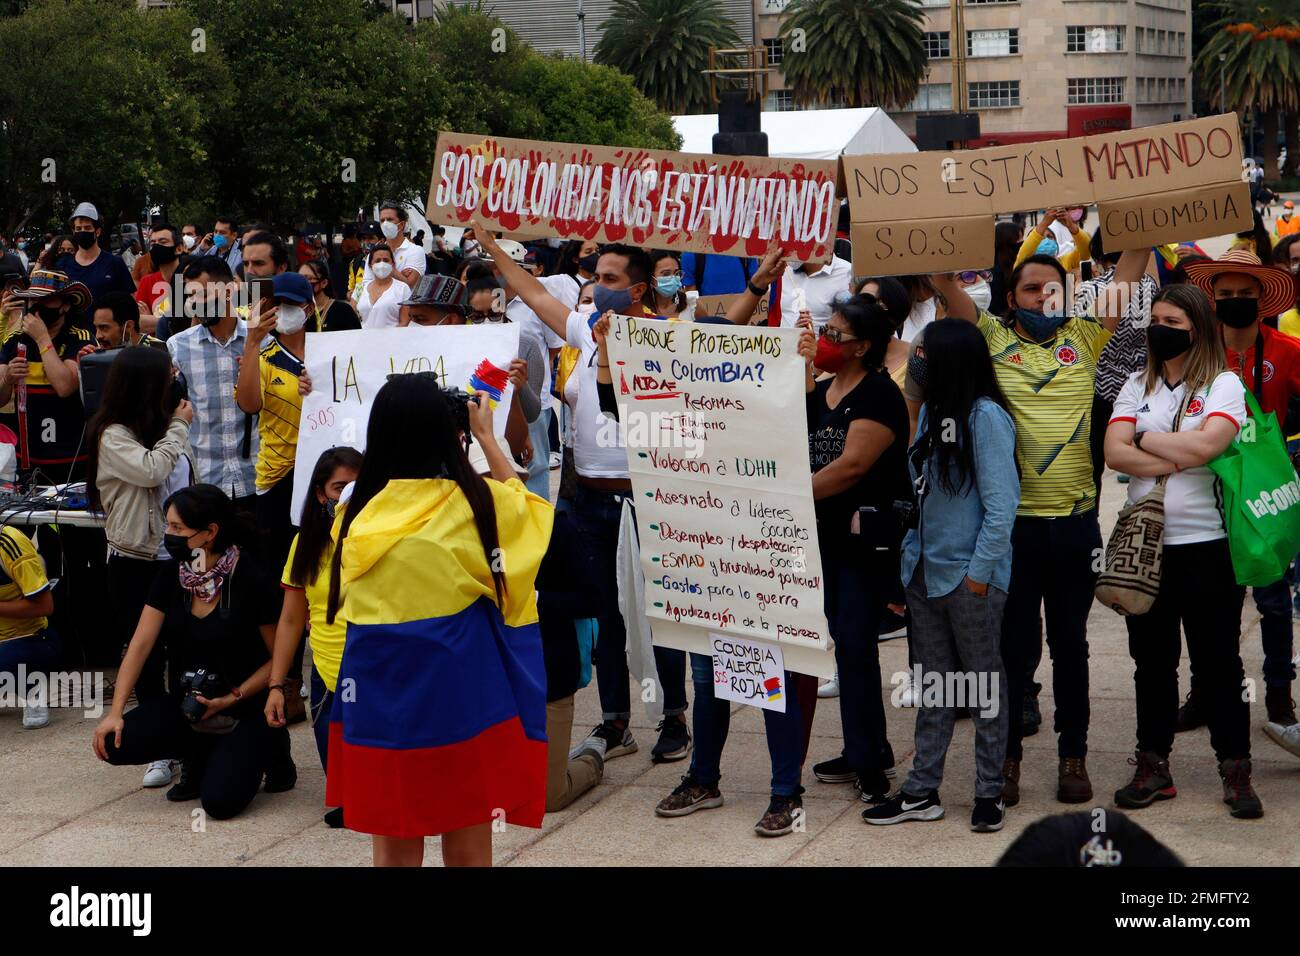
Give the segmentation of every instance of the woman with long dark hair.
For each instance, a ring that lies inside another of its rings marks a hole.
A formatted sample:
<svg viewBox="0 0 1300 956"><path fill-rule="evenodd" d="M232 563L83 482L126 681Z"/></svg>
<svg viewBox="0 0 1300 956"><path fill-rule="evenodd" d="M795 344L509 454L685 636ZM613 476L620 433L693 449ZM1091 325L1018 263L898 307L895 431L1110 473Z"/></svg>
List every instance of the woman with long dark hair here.
<svg viewBox="0 0 1300 956"><path fill-rule="evenodd" d="M331 719L326 802L343 808L347 827L372 834L375 865L421 865L425 836L440 835L446 865L491 865L491 825L498 820L540 827L546 795L546 689L534 585L554 519L550 504L527 492L493 436L491 403L472 398L459 426L454 415L465 407L443 393L432 374L393 375L376 395L368 423L365 457L339 528L330 576L326 621L346 620L347 636L338 679L350 692L336 696ZM465 424L489 462L491 479L479 477L466 456Z"/></svg>
<svg viewBox="0 0 1300 956"><path fill-rule="evenodd" d="M332 528L343 490L356 479L363 459L359 451L349 447L334 447L322 453L313 469L297 532L291 544L281 580L285 598L277 628L265 715L270 727L286 727L286 683L306 628L309 624L312 659L310 709L314 737L323 769L327 767L329 721L346 634L344 621L326 621L329 579L328 569L334 550ZM324 821L334 828L342 825L341 809L328 812Z"/></svg>
<svg viewBox="0 0 1300 956"><path fill-rule="evenodd" d="M86 442L89 448L87 491L92 507L104 511L108 550L107 573L110 608L118 642L124 653L139 621L156 572L170 558L163 544L166 524L162 503L174 492L190 484L195 469L188 435L194 412L189 402L181 399L173 384L173 370L167 353L150 348L124 348L110 367L101 404L87 426ZM163 647L156 646L146 661L135 687L138 702L165 697ZM146 768L144 786L162 786L170 782L172 771L168 761L159 761Z"/></svg>
<svg viewBox="0 0 1300 956"><path fill-rule="evenodd" d="M807 411L813 496L816 506L828 624L835 646L844 745L842 755L814 766L814 774L824 782L857 782L865 800L880 803L888 792L887 771L892 771L893 757L886 735L878 649L879 623L891 591L886 582L896 576L902 530L894 516L894 504L911 496L906 463L908 415L902 394L882 366L896 326L874 297L858 296L836 305L816 340L810 330L801 337L800 350L808 362ZM814 381L815 372L830 375Z"/></svg>
<svg viewBox="0 0 1300 956"><path fill-rule="evenodd" d="M312 308L307 327L309 331L339 331L360 329L360 323L356 310L348 300L330 298L330 278L328 261L323 258L307 259L299 265L298 272L309 281L313 294Z"/></svg>
<svg viewBox="0 0 1300 956"><path fill-rule="evenodd" d="M976 731L976 790L970 829L980 833L1000 830L1003 823L1003 769L1007 735L1007 691L1000 650L1001 626L1011 571L1011 533L1019 500L1019 480L1015 462L1015 429L996 379L984 337L972 324L956 319L944 319L928 325L914 359L914 377L923 382L924 400L909 461L917 495L917 522L904 537L901 570L912 620L911 643L915 684L943 679L943 686L977 691L974 699L932 701L920 685L913 767L903 787L885 803L863 812L865 822L878 825L940 818L945 814L938 792L959 706L969 709Z"/></svg>
<svg viewBox="0 0 1300 956"><path fill-rule="evenodd" d="M287 729L268 727L263 715L276 624L282 599L274 580L242 545L247 534L238 521L232 500L213 484L184 487L170 496L165 506L167 524L164 544L173 562L158 571L118 674L111 707L94 732L93 749L98 757L114 765L135 765L170 759L182 761L180 780L165 795L173 803L198 799L209 817L228 820L244 810L264 783L267 793L285 792L297 783ZM161 637L165 643L172 686L170 695L144 702L127 712L125 708L148 657Z"/></svg>
<svg viewBox="0 0 1300 956"><path fill-rule="evenodd" d="M1006 292L1010 276L1016 266L1016 261L1023 238L1023 227L1012 221L1000 221L995 224L994 251L994 261L990 283L991 293L989 311L995 316L1004 317L1009 309Z"/></svg>
<svg viewBox="0 0 1300 956"><path fill-rule="evenodd" d="M694 310L690 302L690 297L682 285L682 266L679 254L668 250L655 250L651 255L653 266L652 283L650 291L651 300L650 307L654 314L671 318L679 317L685 320L692 318Z"/></svg>

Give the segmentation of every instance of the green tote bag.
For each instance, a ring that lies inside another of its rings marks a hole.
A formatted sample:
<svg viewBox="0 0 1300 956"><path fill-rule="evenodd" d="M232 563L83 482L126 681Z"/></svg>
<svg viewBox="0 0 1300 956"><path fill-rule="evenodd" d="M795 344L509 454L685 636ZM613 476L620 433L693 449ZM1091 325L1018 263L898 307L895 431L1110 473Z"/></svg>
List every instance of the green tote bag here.
<svg viewBox="0 0 1300 956"><path fill-rule="evenodd" d="M1300 481L1287 453L1284 435L1274 415L1262 413L1254 396L1247 389L1245 397L1251 418L1228 448L1207 465L1220 479L1223 496L1224 518L1237 584L1257 587L1272 584L1281 579L1300 548Z"/></svg>

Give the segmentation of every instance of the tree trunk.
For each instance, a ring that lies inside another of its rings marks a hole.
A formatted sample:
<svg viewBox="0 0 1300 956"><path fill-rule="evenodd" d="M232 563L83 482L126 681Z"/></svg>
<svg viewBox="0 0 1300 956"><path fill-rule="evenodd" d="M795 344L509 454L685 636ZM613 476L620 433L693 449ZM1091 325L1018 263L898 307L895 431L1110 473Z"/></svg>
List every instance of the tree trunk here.
<svg viewBox="0 0 1300 956"><path fill-rule="evenodd" d="M1296 174L1298 161L1300 161L1300 121L1300 112L1291 111L1283 114L1283 128L1287 153L1282 170L1282 177L1287 178L1293 178Z"/></svg>
<svg viewBox="0 0 1300 956"><path fill-rule="evenodd" d="M1265 112L1261 110L1260 117L1263 140L1261 150L1264 163L1265 178L1275 180L1279 178L1278 158L1279 154L1277 139L1279 128L1279 113L1275 108Z"/></svg>

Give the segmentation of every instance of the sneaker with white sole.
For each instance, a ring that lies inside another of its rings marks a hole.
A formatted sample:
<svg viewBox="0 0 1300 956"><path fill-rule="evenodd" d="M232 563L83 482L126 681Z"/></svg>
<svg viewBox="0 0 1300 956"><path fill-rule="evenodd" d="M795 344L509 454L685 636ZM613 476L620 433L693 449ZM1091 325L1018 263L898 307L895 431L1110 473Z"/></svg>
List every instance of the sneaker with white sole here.
<svg viewBox="0 0 1300 956"><path fill-rule="evenodd" d="M1263 725L1264 734L1276 744L1295 756L1300 757L1300 723L1284 724L1269 721Z"/></svg>
<svg viewBox="0 0 1300 956"><path fill-rule="evenodd" d="M906 636L908 628L907 617L887 608L881 619L878 636L879 641L885 641Z"/></svg>
<svg viewBox="0 0 1300 956"><path fill-rule="evenodd" d="M22 729L38 729L46 727L50 722L49 708L44 693L38 689L29 694L24 702L22 717Z"/></svg>
<svg viewBox="0 0 1300 956"><path fill-rule="evenodd" d="M985 798L976 797L972 813L970 828L972 832L996 832L1002 830L1005 814L1005 806L1001 797L993 798Z"/></svg>
<svg viewBox="0 0 1300 956"><path fill-rule="evenodd" d="M899 706L903 708L916 708L920 703L921 695L915 684L912 672L908 671L904 673L904 678L900 685L898 692Z"/></svg>
<svg viewBox="0 0 1300 956"><path fill-rule="evenodd" d="M551 452L549 456L549 470L556 470L560 468L563 461L561 452Z"/></svg>
<svg viewBox="0 0 1300 956"><path fill-rule="evenodd" d="M935 821L943 818L945 812L936 790L924 795L911 795L901 790L881 804L862 811L863 822L874 825L890 825L910 821Z"/></svg>
<svg viewBox="0 0 1300 956"><path fill-rule="evenodd" d="M609 722L603 722L595 727L588 736L587 740L599 739L604 745L602 753L603 760L607 761L614 758L636 752L638 746L629 728L619 729L613 724ZM587 744L586 740L570 751L570 758L576 758Z"/></svg>
<svg viewBox="0 0 1300 956"><path fill-rule="evenodd" d="M683 759L690 755L692 740L686 720L681 716L664 717L658 728L660 735L651 753L653 763L671 762Z"/></svg>
<svg viewBox="0 0 1300 956"><path fill-rule="evenodd" d="M173 777L174 765L171 760L158 760L150 763L144 773L142 785L147 788L157 788L169 785Z"/></svg>
<svg viewBox="0 0 1300 956"><path fill-rule="evenodd" d="M820 685L817 691L817 697L820 699L826 699L837 698L840 693L840 687L837 674L835 677Z"/></svg>
<svg viewBox="0 0 1300 956"><path fill-rule="evenodd" d="M698 810L721 807L724 802L722 795L716 786L712 788L705 787L688 774L683 776L681 784L667 797L662 800L655 808L656 815L663 817L676 817L688 815Z"/></svg>

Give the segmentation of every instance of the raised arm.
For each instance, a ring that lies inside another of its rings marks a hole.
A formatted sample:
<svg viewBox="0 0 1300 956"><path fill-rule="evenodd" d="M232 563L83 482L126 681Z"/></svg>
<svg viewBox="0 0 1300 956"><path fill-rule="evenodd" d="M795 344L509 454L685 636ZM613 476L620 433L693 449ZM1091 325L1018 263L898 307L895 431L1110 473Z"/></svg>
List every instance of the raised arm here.
<svg viewBox="0 0 1300 956"><path fill-rule="evenodd" d="M483 251L492 257L508 284L540 319L561 337L567 337L568 316L572 310L550 294L542 283L502 251L496 240L482 223L475 221L472 226Z"/></svg>
<svg viewBox="0 0 1300 956"><path fill-rule="evenodd" d="M771 285L779 276L783 275L786 268L785 256L778 246L774 245L768 251L748 283L728 310L725 318L733 324L742 325L751 324L755 313L762 300L768 293ZM754 288L762 290L761 294L755 293Z"/></svg>
<svg viewBox="0 0 1300 956"><path fill-rule="evenodd" d="M945 273L930 276L938 292L942 295L946 305L947 317L960 319L974 323L978 321L979 309L957 280L955 274Z"/></svg>

